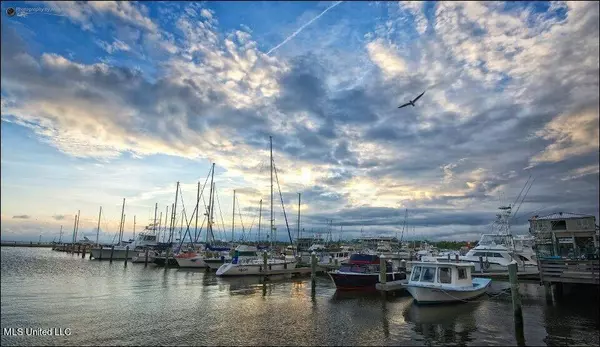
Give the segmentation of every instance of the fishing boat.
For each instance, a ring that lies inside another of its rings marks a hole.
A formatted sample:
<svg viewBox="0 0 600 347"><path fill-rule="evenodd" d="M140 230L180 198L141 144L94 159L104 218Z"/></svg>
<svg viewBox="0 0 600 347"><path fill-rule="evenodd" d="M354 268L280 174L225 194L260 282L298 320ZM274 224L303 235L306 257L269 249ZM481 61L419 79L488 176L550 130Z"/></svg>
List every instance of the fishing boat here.
<svg viewBox="0 0 600 347"><path fill-rule="evenodd" d="M471 270L474 264L464 263L438 262L410 262L412 266L412 270L410 278L405 287L417 303L444 303L465 301L473 299L485 293L491 282L490 278L471 278Z"/></svg>
<svg viewBox="0 0 600 347"><path fill-rule="evenodd" d="M256 246L240 245L235 250L233 258L230 262L222 264L217 270L216 275L220 276L260 275L263 270L264 260L258 254ZM270 257L267 260L268 270L279 270L295 268L297 262L295 258L287 256L285 258L281 259Z"/></svg>
<svg viewBox="0 0 600 347"><path fill-rule="evenodd" d="M152 247L156 246L156 235L140 232L136 237L136 238L132 243L123 242L119 245L113 247L115 248L105 247L100 248L98 247L92 248L91 253L93 258L98 259L110 259L112 254L112 260L123 260L126 258L131 259L147 247Z"/></svg>
<svg viewBox="0 0 600 347"><path fill-rule="evenodd" d="M328 272L329 276L338 290L376 290L376 285L380 280L380 256L373 254L356 253L351 255L348 263L342 265L340 269ZM386 281L394 281L406 279L406 273L402 271L393 271L391 263L386 261Z"/></svg>
<svg viewBox="0 0 600 347"><path fill-rule="evenodd" d="M319 265L336 264L341 264L347 262L350 258L352 254L356 252L355 248L351 246L341 246L340 249L334 251L330 251L321 256L320 260L318 263Z"/></svg>

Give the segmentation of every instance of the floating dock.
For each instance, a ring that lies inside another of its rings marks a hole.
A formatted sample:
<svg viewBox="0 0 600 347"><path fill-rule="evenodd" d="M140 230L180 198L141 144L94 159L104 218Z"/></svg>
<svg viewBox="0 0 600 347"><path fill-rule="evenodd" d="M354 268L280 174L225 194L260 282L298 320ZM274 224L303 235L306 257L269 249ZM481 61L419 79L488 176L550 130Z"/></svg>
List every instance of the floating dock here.
<svg viewBox="0 0 600 347"><path fill-rule="evenodd" d="M376 289L380 291L387 292L397 291L404 290L406 285L409 281L405 279L403 280L392 281L385 283L377 283L376 285Z"/></svg>

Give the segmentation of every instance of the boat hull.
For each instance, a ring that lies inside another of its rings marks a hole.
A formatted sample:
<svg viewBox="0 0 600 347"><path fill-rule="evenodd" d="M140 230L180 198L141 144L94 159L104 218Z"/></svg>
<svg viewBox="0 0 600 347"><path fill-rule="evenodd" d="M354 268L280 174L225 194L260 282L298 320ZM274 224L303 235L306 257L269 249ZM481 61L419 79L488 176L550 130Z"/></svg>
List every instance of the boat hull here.
<svg viewBox="0 0 600 347"><path fill-rule="evenodd" d="M485 293L491 282L491 279L483 278L477 278L472 280L474 284L473 289L463 289L465 288L456 289L438 286L427 286L417 285L409 283L405 286L407 290L418 304L434 304L456 302L467 301L478 297Z"/></svg>
<svg viewBox="0 0 600 347"><path fill-rule="evenodd" d="M144 263L146 262L145 257L145 252L139 252L141 253L137 253L131 258L132 263ZM148 257L148 263L153 263L154 261L154 256L153 252L149 252Z"/></svg>
<svg viewBox="0 0 600 347"><path fill-rule="evenodd" d="M263 264L256 262L248 263L224 263L217 269L216 276L236 276L259 275L263 274ZM269 268L267 271L290 269L295 268L296 264L296 261L284 261L280 262L269 262Z"/></svg>
<svg viewBox="0 0 600 347"><path fill-rule="evenodd" d="M379 283L379 274L377 273L366 274L358 273L355 274L351 273L328 272L329 277L332 279L337 290L376 290L376 284ZM406 279L406 274L397 272L393 273L387 273L386 282L388 282Z"/></svg>
<svg viewBox="0 0 600 347"><path fill-rule="evenodd" d="M231 259L206 259L204 260L208 268L209 268L212 270L217 270L224 264L231 261Z"/></svg>
<svg viewBox="0 0 600 347"><path fill-rule="evenodd" d="M166 260L166 259L164 256L154 257L154 264L156 264L158 266L165 266ZM169 261L168 265L171 266L178 266L178 264L175 258L169 257Z"/></svg>
<svg viewBox="0 0 600 347"><path fill-rule="evenodd" d="M178 265L183 268L205 268L208 266L207 265L202 257L192 257L188 258L175 258Z"/></svg>
<svg viewBox="0 0 600 347"><path fill-rule="evenodd" d="M92 248L91 253L93 258L96 259L106 260L110 260L111 256L111 248ZM127 259L132 259L136 253L133 249L128 251L124 249L119 249L115 248L112 252L113 253L112 258L114 260L125 260L127 254Z"/></svg>

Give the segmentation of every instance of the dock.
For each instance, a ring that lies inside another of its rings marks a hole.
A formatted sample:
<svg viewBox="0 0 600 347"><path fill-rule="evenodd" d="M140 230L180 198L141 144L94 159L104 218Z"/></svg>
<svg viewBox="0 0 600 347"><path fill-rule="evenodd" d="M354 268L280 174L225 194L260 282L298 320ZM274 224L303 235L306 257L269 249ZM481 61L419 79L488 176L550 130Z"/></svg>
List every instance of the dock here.
<svg viewBox="0 0 600 347"><path fill-rule="evenodd" d="M9 241L2 241L0 244L1 247L34 247L49 248L54 247L54 243L49 243L43 242L45 243L35 242L29 242Z"/></svg>
<svg viewBox="0 0 600 347"><path fill-rule="evenodd" d="M472 272L472 278L489 278L495 281L504 281L509 282L509 274L507 270L502 272ZM539 272L518 272L517 277L520 282L536 283L540 283L540 277Z"/></svg>
<svg viewBox="0 0 600 347"><path fill-rule="evenodd" d="M377 283L376 285L376 289L383 292L390 292L403 290L408 282L409 281L405 279L403 280L392 281L385 283Z"/></svg>
<svg viewBox="0 0 600 347"><path fill-rule="evenodd" d="M600 264L599 260L580 260L558 259L541 259L538 261L540 269L540 282L549 285L560 283L568 283L585 284L600 285Z"/></svg>

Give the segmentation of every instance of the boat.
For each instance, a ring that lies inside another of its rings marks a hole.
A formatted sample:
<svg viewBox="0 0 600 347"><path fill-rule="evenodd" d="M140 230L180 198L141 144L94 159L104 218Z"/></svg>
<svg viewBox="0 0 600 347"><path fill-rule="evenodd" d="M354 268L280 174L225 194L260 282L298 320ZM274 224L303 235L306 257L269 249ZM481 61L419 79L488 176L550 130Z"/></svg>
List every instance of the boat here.
<svg viewBox="0 0 600 347"><path fill-rule="evenodd" d="M146 261L146 254L145 249L144 251L140 251L135 253L131 260L133 264L134 263L145 263ZM156 255L156 253L153 249L149 249L148 252L148 263L153 263Z"/></svg>
<svg viewBox="0 0 600 347"><path fill-rule="evenodd" d="M336 264L341 264L347 262L350 258L352 254L356 252L355 247L347 246L341 246L338 250L334 251L330 251L321 256L320 261L317 263L320 265Z"/></svg>
<svg viewBox="0 0 600 347"><path fill-rule="evenodd" d="M157 245L156 239L157 241L156 235L141 232L136 235L136 239L130 243L122 242L120 245L114 246L114 250L110 247L95 247L91 249L92 257L96 259L110 259L112 254L112 260L123 260L126 258L131 259L147 247L153 247Z"/></svg>
<svg viewBox="0 0 600 347"><path fill-rule="evenodd" d="M260 275L264 270L264 260L258 254L256 246L240 245L235 250L234 255L231 261L223 264L217 269L216 275L220 276ZM267 261L268 270L279 270L295 268L297 262L294 257L285 256L283 259L278 259L270 257Z"/></svg>
<svg viewBox="0 0 600 347"><path fill-rule="evenodd" d="M410 262L412 266L412 270L410 278L405 287L417 303L439 303L460 302L473 299L485 293L491 282L490 278L471 278L471 270L474 264L464 263L438 262Z"/></svg>
<svg viewBox="0 0 600 347"><path fill-rule="evenodd" d="M380 280L380 257L375 254L356 253L351 255L349 261L341 266L340 269L328 272L329 276L338 290L376 290L376 285ZM407 279L405 271L393 271L391 263L386 261L386 281L394 281Z"/></svg>
<svg viewBox="0 0 600 347"><path fill-rule="evenodd" d="M216 270L225 263L231 262L232 258L230 254L230 247L218 247L207 245L207 250L209 251L205 253L204 263L205 261L206 266L212 270ZM239 255L243 257L246 255ZM251 256L256 256L255 254Z"/></svg>

